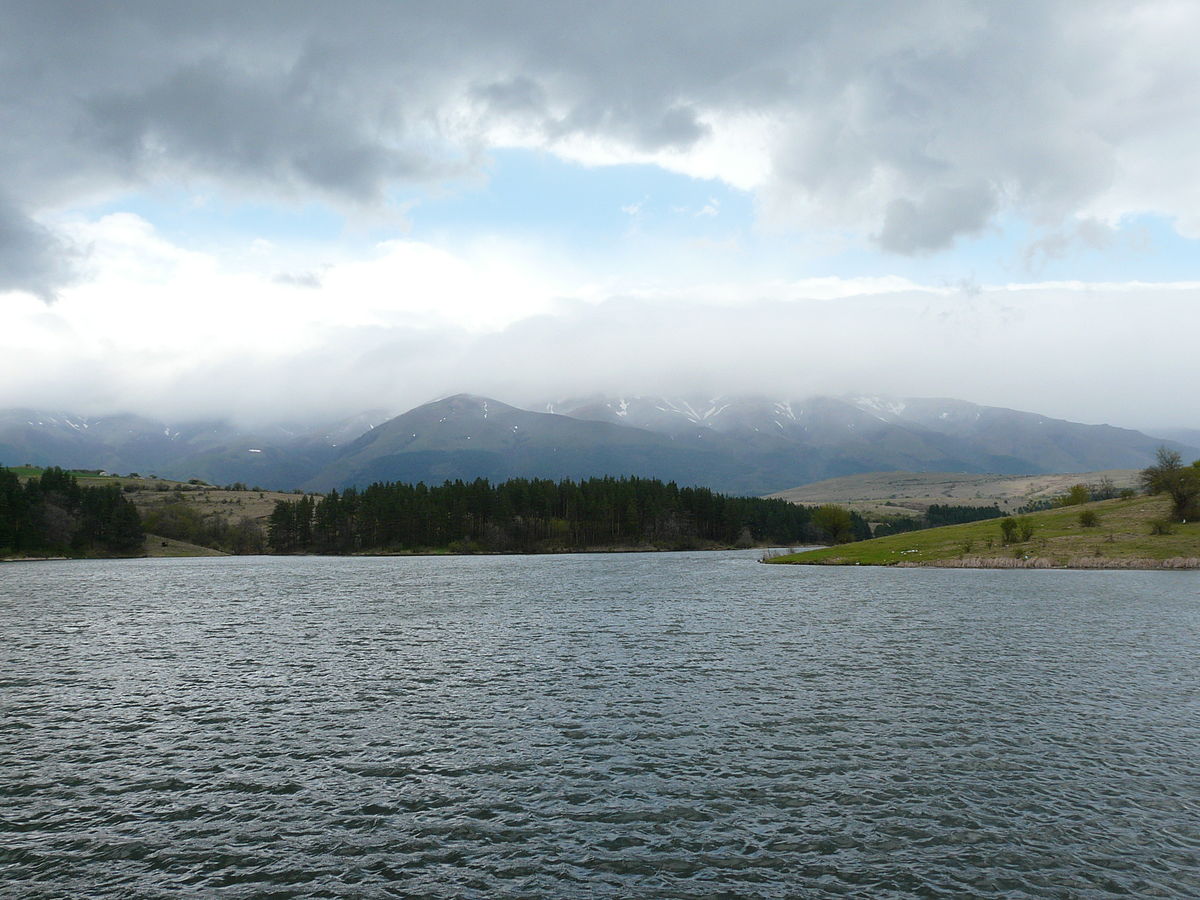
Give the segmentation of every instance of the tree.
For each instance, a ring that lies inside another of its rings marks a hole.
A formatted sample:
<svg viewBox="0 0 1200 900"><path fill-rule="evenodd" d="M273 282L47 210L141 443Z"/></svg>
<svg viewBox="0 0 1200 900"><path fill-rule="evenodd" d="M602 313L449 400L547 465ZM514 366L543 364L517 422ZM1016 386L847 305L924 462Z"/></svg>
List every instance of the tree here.
<svg viewBox="0 0 1200 900"><path fill-rule="evenodd" d="M1066 493L1059 499L1059 503L1063 506L1070 506L1081 505L1090 501L1091 497L1091 491L1087 485L1082 483L1078 483L1070 487Z"/></svg>
<svg viewBox="0 0 1200 900"><path fill-rule="evenodd" d="M1016 518L1017 536L1019 542L1025 542L1032 538L1035 526L1033 520L1024 516Z"/></svg>
<svg viewBox="0 0 1200 900"><path fill-rule="evenodd" d="M1096 500L1106 500L1115 498L1118 494L1116 486L1110 477L1104 475L1092 489L1092 497Z"/></svg>
<svg viewBox="0 0 1200 900"><path fill-rule="evenodd" d="M835 544L848 542L854 540L853 522L849 511L841 507L831 504L819 506L812 514L812 524L821 531L826 540Z"/></svg>
<svg viewBox="0 0 1200 900"><path fill-rule="evenodd" d="M274 509L268 520L268 542L275 553L291 553L297 549L297 540L295 522L295 505L281 500L276 502Z"/></svg>
<svg viewBox="0 0 1200 900"><path fill-rule="evenodd" d="M1200 459L1190 466L1184 466L1180 454L1161 445L1156 454L1156 464L1148 467L1140 472L1140 483L1146 492L1152 494L1166 493L1172 501L1172 517L1179 522L1200 517Z"/></svg>
<svg viewBox="0 0 1200 900"><path fill-rule="evenodd" d="M78 555L91 554L97 550L126 555L137 553L141 548L144 537L140 518L136 509L124 496L118 485L80 487L74 476L58 467L52 467L23 485L12 471L0 468L0 547L24 553L49 551Z"/></svg>
<svg viewBox="0 0 1200 900"><path fill-rule="evenodd" d="M1002 543L1006 545L1016 542L1017 523L1015 519L1011 517L1006 517L1000 521L999 525L1002 533Z"/></svg>

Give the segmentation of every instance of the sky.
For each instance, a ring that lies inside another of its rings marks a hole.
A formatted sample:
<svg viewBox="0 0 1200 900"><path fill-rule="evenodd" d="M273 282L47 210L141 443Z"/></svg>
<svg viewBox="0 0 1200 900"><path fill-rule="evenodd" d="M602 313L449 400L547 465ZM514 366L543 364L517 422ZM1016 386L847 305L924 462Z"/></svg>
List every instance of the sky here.
<svg viewBox="0 0 1200 900"><path fill-rule="evenodd" d="M1128 427L1200 427L1200 53L1200 4L1164 0L1061 2L571 2L95 2L0 0L0 406L265 421L401 410L462 390L522 405L596 393L943 396Z"/></svg>

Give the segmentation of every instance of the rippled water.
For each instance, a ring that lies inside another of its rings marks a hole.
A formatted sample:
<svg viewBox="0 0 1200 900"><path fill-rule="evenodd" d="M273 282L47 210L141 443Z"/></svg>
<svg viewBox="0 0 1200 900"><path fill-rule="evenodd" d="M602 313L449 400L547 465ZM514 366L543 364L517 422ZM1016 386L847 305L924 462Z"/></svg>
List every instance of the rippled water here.
<svg viewBox="0 0 1200 900"><path fill-rule="evenodd" d="M18 897L155 896L658 897L938 896L1075 897L1200 895L1200 573L1178 572L948 571L766 567L747 553L594 556L362 559L260 558L12 564L0 569L0 893Z"/></svg>

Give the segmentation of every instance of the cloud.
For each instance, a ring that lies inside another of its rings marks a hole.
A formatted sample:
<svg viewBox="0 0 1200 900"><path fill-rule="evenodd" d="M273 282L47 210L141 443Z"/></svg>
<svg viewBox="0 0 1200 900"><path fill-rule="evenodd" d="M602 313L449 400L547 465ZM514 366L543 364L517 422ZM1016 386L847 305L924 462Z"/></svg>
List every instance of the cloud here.
<svg viewBox="0 0 1200 900"><path fill-rule="evenodd" d="M85 255L84 250L60 235L32 220L20 210L0 199L0 292L15 290L29 292L47 302L54 301L59 288L75 279L79 273L79 267Z"/></svg>
<svg viewBox="0 0 1200 900"><path fill-rule="evenodd" d="M1200 7L1163 0L1136 4L922 2L883 8L820 0L739 4L517 3L485 15L472 3L405 4L360 0L337 4L130 3L81 5L63 0L9 2L0 47L0 194L6 195L0 259L11 261L5 283L48 295L69 278L50 214L91 198L150 184L206 181L227 192L288 199L312 195L353 206L383 204L397 181L441 179L480 167L489 146L532 146L593 162L646 162L755 189L765 216L788 227L850 229L901 255L938 252L1010 211L1050 230L1079 215L1112 223L1133 212L1159 212L1189 235L1200 234L1200 189L1188 166L1200 152L1196 93L1178 89L1200 77Z"/></svg>
<svg viewBox="0 0 1200 900"><path fill-rule="evenodd" d="M274 283L288 286L311 289L319 289L322 285L322 277L318 274L310 271L295 273L280 273L271 278Z"/></svg>
<svg viewBox="0 0 1200 900"><path fill-rule="evenodd" d="M212 57L197 60L166 75L164 80L135 88L94 94L86 101L87 122L100 146L125 168L152 176L199 172L240 182L271 182L281 190L312 190L365 203L380 202L387 186L395 180L426 178L450 174L454 167L405 141L393 145L368 132L374 115L327 88L303 57L287 70L267 73L233 66L227 61Z"/></svg>
<svg viewBox="0 0 1200 900"><path fill-rule="evenodd" d="M1115 242L1117 236L1116 229L1092 218L1084 218L1073 222L1066 226L1052 231L1031 242L1025 249L1023 255L1026 268L1036 272L1044 263L1065 258L1070 253L1078 248L1102 251L1111 247Z"/></svg>
<svg viewBox="0 0 1200 900"><path fill-rule="evenodd" d="M29 295L13 295L0 336L0 406L29 405L95 413L132 410L171 418L230 415L254 421L344 416L372 406L402 410L434 397L465 390L524 404L599 391L625 393L762 393L774 396L853 392L954 397L1098 423L1195 427L1195 411L1163 387L1200 381L1200 361L1194 351L1200 285L1074 284L922 286L896 277L786 281L614 285L610 291L507 245L486 245L458 254L410 240L388 242L362 258L329 263L314 284L302 272L281 280L271 258L257 271L240 269L211 255L178 248L138 217L119 214L73 230L73 238L92 247L97 277L64 289L51 308Z"/></svg>
<svg viewBox="0 0 1200 900"><path fill-rule="evenodd" d="M945 248L958 236L976 233L983 229L998 207L992 190L985 184L971 187L954 188L950 187L936 189L917 203L907 198L898 198L890 202L885 211L883 227L876 239L884 249L910 255L927 253Z"/></svg>

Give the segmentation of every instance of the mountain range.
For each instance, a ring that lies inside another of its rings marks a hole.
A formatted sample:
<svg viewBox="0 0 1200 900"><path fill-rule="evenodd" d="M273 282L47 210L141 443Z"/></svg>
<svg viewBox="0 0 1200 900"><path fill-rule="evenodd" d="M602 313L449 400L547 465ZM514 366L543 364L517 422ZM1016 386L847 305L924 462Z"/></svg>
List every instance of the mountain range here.
<svg viewBox="0 0 1200 900"><path fill-rule="evenodd" d="M1198 447L1107 425L1086 425L1024 412L948 399L825 397L784 400L756 397L682 398L597 396L543 404L534 412L487 398L462 394L428 403L392 418L378 409L336 421L245 428L218 421L171 424L133 415L90 417L25 409L0 411L0 463L91 468L284 489L325 490L380 481L439 482L456 479L528 477L577 478L599 475L636 475L705 486L735 494L764 494L827 478L873 471L905 471L1028 474L1145 467L1164 442L1190 459L1200 456Z"/></svg>

